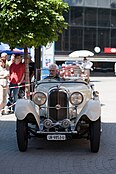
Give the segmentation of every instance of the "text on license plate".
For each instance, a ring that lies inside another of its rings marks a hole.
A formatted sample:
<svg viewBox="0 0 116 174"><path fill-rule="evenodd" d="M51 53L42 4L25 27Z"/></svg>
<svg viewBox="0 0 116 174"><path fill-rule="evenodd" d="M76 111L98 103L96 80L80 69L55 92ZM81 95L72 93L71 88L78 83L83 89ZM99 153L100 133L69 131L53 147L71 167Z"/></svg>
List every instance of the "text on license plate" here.
<svg viewBox="0 0 116 174"><path fill-rule="evenodd" d="M47 135L47 140L66 140L66 136L64 135L58 135L54 134L56 135Z"/></svg>

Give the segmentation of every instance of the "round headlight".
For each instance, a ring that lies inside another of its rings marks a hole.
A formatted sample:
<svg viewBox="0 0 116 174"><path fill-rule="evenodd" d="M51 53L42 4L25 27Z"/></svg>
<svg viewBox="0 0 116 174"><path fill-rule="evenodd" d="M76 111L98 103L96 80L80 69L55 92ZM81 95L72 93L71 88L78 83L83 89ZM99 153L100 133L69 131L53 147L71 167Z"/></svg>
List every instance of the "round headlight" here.
<svg viewBox="0 0 116 174"><path fill-rule="evenodd" d="M38 92L34 94L33 99L34 103L40 106L44 104L45 104L46 100L46 95L42 92Z"/></svg>
<svg viewBox="0 0 116 174"><path fill-rule="evenodd" d="M83 101L83 95L82 94L78 92L75 92L71 94L70 99L71 104L76 105L78 105L82 103Z"/></svg>

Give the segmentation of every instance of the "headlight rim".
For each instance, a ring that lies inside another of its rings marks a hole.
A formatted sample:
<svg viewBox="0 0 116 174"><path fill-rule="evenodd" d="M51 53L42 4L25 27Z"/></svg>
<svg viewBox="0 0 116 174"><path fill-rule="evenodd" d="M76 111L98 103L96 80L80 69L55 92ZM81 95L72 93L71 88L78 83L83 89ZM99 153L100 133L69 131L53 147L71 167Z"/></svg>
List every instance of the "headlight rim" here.
<svg viewBox="0 0 116 174"><path fill-rule="evenodd" d="M81 104L83 102L84 98L83 94L80 92L75 92L71 93L71 94L69 98L71 104L75 106L77 106ZM74 104L71 99L72 95L74 95L76 93L80 94L82 98L81 102L77 103L79 104Z"/></svg>
<svg viewBox="0 0 116 174"><path fill-rule="evenodd" d="M35 93L32 100L33 100L33 101L36 105L41 106L45 104L47 100L47 97L45 93L40 91L41 92L35 92ZM37 94L41 94L44 95L45 99L45 101L43 103L39 104L38 104L34 98Z"/></svg>

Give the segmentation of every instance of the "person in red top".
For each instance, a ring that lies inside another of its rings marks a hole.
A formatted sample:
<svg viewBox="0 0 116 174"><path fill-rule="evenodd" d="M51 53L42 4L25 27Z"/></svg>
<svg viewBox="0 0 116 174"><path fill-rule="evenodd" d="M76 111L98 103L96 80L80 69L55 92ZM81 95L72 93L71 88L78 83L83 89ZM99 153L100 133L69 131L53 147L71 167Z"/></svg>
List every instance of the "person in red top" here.
<svg viewBox="0 0 116 174"><path fill-rule="evenodd" d="M25 74L25 64L23 63L22 62L21 56L19 55L15 55L15 58L14 63L11 64L9 68L9 72L10 76L9 80L10 84L9 86L10 88L10 94L8 95L12 96L13 100L13 104L14 103L16 102L18 98L19 89L18 85L19 86L24 82ZM13 112L15 108L16 107L13 107Z"/></svg>

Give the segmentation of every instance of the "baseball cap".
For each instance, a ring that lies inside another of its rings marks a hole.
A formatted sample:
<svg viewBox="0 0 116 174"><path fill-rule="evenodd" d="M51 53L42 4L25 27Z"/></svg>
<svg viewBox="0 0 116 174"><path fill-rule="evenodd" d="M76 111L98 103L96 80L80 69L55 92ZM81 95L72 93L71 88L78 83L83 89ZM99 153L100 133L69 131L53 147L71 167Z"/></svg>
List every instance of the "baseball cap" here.
<svg viewBox="0 0 116 174"><path fill-rule="evenodd" d="M7 55L7 53L3 53L2 52L1 57L6 57Z"/></svg>

